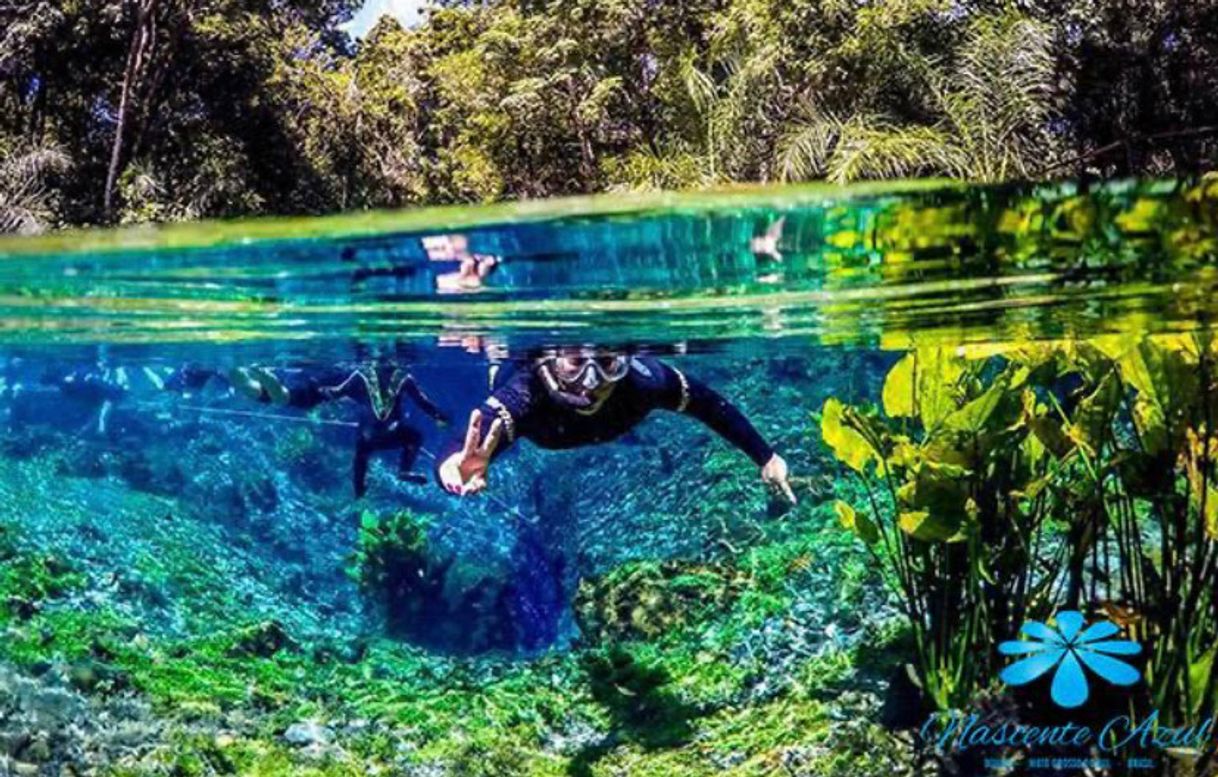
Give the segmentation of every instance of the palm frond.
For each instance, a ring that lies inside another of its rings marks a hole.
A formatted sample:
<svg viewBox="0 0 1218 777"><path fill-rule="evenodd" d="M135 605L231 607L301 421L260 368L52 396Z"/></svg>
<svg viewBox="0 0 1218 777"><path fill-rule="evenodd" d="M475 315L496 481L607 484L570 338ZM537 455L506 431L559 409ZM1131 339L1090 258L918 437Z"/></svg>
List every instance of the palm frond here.
<svg viewBox="0 0 1218 777"><path fill-rule="evenodd" d="M942 168L947 160L955 155L950 136L936 128L921 126L901 126L882 122L870 123L865 120L852 120L843 125L841 134L828 161L828 177L832 182L841 183L873 178L902 178Z"/></svg>
<svg viewBox="0 0 1218 777"><path fill-rule="evenodd" d="M54 216L54 199L49 189L49 180L53 175L67 171L71 160L62 150L53 145L31 146L22 144L5 148L0 163L0 233L8 232L27 233L41 231Z"/></svg>
<svg viewBox="0 0 1218 777"><path fill-rule="evenodd" d="M807 103L801 112L801 117L787 127L778 144L777 165L781 180L786 181L806 180L823 175L834 145L841 133L843 121L834 115L820 111L814 104Z"/></svg>
<svg viewBox="0 0 1218 777"><path fill-rule="evenodd" d="M951 119L975 158L978 179L991 180L1026 174L1032 159L1043 158L1044 149L1027 149L1029 137L1044 140L1045 126L1050 116L1054 69L1050 33L1046 25L1027 18L1009 14L998 17L983 17L973 22L953 74L955 103L965 109Z"/></svg>
<svg viewBox="0 0 1218 777"><path fill-rule="evenodd" d="M791 125L779 145L778 165L785 179L826 175L834 181L896 177L933 173L990 182L1027 174L1046 153L1048 122L1052 114L1053 62L1049 27L1017 13L973 18L954 60L929 57L904 49L897 52L905 72L913 73L933 121L925 124L899 124L862 110L846 119L807 113Z"/></svg>
<svg viewBox="0 0 1218 777"><path fill-rule="evenodd" d="M70 161L68 156L56 146L38 146L33 148L27 147L12 151L0 161L0 179L6 183L16 181L40 179L52 174L66 171Z"/></svg>
<svg viewBox="0 0 1218 777"><path fill-rule="evenodd" d="M703 116L710 110L717 98L717 90L714 81L710 75L699 69L693 60L692 56L688 56L682 59L680 67L680 76L686 92L698 113Z"/></svg>

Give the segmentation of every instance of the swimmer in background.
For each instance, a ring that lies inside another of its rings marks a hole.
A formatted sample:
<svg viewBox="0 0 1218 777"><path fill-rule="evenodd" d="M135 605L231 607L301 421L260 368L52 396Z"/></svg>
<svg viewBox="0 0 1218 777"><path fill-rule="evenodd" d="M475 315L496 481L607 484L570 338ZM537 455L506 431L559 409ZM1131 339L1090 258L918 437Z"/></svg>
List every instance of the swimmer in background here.
<svg viewBox="0 0 1218 777"><path fill-rule="evenodd" d="M417 484L426 483L427 476L413 470L423 439L422 433L411 423L406 400L410 400L440 425L447 425L448 417L425 395L412 375L383 357L367 362L329 367L274 369L262 367L242 367L231 371L230 380L238 390L258 401L309 410L329 401L351 400L358 410L357 437L353 460L352 477L355 496L360 499L366 492L366 482L371 454L386 450L400 450L397 475L400 480Z"/></svg>

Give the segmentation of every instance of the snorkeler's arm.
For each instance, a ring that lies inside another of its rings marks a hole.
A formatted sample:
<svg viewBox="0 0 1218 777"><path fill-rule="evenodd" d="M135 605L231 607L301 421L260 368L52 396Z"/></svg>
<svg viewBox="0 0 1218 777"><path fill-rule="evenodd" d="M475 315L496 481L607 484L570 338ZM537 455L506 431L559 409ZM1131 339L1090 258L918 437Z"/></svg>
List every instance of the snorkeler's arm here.
<svg viewBox="0 0 1218 777"><path fill-rule="evenodd" d="M407 375L403 384L403 389L412 400L430 417L434 420L445 424L450 423L450 419L422 390L412 375Z"/></svg>
<svg viewBox="0 0 1218 777"><path fill-rule="evenodd" d="M697 419L744 453L759 466L764 467L776 453L751 423L733 404L713 389L700 381L690 378L677 369L663 363L657 363L663 374L659 384L664 408L689 415Z"/></svg>
<svg viewBox="0 0 1218 777"><path fill-rule="evenodd" d="M323 369L315 368L284 374L282 379L288 389L291 398L289 404L304 409L310 409L325 402L346 398L357 399L358 382L362 379L357 370L338 367L331 367Z"/></svg>
<svg viewBox="0 0 1218 777"><path fill-rule="evenodd" d="M468 428L461 433L454 435L442 449L436 461L435 477L440 486L452 491L445 483L444 467L453 457L464 453L468 455L472 445L480 454L485 453L485 461L487 465L514 443L533 406L533 398L538 389L533 371L521 370L513 375L506 383L492 393L476 410L479 426L472 434ZM494 438L490 437L492 429L498 429Z"/></svg>

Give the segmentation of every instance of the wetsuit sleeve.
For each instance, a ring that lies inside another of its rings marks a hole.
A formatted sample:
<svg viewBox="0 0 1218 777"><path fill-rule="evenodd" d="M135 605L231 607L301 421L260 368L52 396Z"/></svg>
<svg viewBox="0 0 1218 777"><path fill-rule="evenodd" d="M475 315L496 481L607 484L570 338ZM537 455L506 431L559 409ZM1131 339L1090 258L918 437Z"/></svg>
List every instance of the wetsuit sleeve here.
<svg viewBox="0 0 1218 777"><path fill-rule="evenodd" d="M531 370L522 370L512 375L506 383L494 391L479 407L482 419L481 430L482 440L486 437L494 421L499 418L503 423L503 430L492 460L509 448L527 427L539 391L545 391L539 385L535 376ZM463 447L466 427L462 424L459 429L442 449L436 461L435 479L439 482L439 465Z"/></svg>
<svg viewBox="0 0 1218 777"><path fill-rule="evenodd" d="M403 384L403 389L412 400L430 417L434 420L448 423L449 419L443 411L426 395L413 377L408 375Z"/></svg>
<svg viewBox="0 0 1218 777"><path fill-rule="evenodd" d="M348 396L356 383L349 378L354 374L334 369L315 370L291 369L275 371L275 375L288 391L288 404L293 407L308 410L328 401Z"/></svg>
<svg viewBox="0 0 1218 777"><path fill-rule="evenodd" d="M746 417L730 401L702 382L688 377L677 369L665 364L660 364L661 376L659 387L661 406L665 409L686 414L694 417L744 453L759 466L764 466L775 452Z"/></svg>

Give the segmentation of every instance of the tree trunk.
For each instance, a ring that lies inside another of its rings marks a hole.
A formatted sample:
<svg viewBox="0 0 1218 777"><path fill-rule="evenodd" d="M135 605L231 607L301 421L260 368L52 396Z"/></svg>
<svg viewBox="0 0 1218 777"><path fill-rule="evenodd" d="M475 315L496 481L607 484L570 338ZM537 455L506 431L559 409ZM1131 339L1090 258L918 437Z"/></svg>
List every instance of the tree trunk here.
<svg viewBox="0 0 1218 777"><path fill-rule="evenodd" d="M154 41L155 30L154 26L155 12L158 0L139 0L137 18L129 49L122 87L115 132L105 186L103 201L104 211L107 218L112 215L114 190L122 167L124 136L135 91Z"/></svg>

